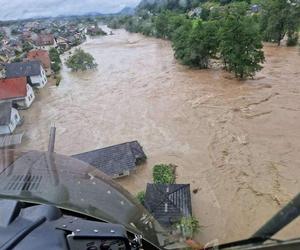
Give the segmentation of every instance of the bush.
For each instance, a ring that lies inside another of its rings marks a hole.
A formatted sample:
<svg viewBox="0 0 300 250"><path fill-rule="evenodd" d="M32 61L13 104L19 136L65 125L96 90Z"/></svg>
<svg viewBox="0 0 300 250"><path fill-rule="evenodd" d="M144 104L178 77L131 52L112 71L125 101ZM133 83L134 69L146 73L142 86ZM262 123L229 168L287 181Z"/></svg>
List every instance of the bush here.
<svg viewBox="0 0 300 250"><path fill-rule="evenodd" d="M136 199L140 202L139 203L143 205L145 200L145 191L141 191L136 195Z"/></svg>
<svg viewBox="0 0 300 250"><path fill-rule="evenodd" d="M74 71L78 71L79 70L84 71L89 69L96 68L97 66L92 55L83 51L82 49L75 49L74 53L68 58L66 63L67 67L71 68L73 72Z"/></svg>
<svg viewBox="0 0 300 250"><path fill-rule="evenodd" d="M288 35L287 46L296 46L298 42L299 36L297 32L296 32L292 34L290 34Z"/></svg>
<svg viewBox="0 0 300 250"><path fill-rule="evenodd" d="M33 45L30 43L29 42L25 42L22 46L22 50L25 52L29 52L32 48L33 50Z"/></svg>
<svg viewBox="0 0 300 250"><path fill-rule="evenodd" d="M57 49L53 48L52 47L49 51L49 55L51 62L54 62L61 63L60 55Z"/></svg>
<svg viewBox="0 0 300 250"><path fill-rule="evenodd" d="M198 233L200 230L200 226L198 221L195 217L191 216L192 217L183 217L177 225L181 230L182 234L187 238L193 238L194 234Z"/></svg>
<svg viewBox="0 0 300 250"><path fill-rule="evenodd" d="M175 169L173 166L164 164L158 164L160 165L155 165L153 169L153 182L156 184L174 184L175 182Z"/></svg>
<svg viewBox="0 0 300 250"><path fill-rule="evenodd" d="M56 78L56 86L58 87L60 84L61 80L61 76L59 75L57 75Z"/></svg>
<svg viewBox="0 0 300 250"><path fill-rule="evenodd" d="M58 73L60 71L61 67L59 63L57 62L53 62L55 63L51 63L51 69L52 69L54 73Z"/></svg>

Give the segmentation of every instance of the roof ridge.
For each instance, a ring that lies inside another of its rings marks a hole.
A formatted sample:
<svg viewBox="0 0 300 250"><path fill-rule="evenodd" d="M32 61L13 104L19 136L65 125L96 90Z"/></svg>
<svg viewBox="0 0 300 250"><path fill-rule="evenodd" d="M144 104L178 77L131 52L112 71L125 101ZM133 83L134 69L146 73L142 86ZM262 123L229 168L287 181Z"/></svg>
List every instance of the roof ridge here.
<svg viewBox="0 0 300 250"><path fill-rule="evenodd" d="M157 204L156 204L154 209L152 209L152 212L154 212L161 204L166 202L166 201L171 203L175 208L181 211L181 209L176 206L173 201L169 199L169 196L173 194L179 190L184 188L190 185L191 184L158 184L152 183L154 184L149 184L152 185L155 189L155 190L161 194L163 198L162 201ZM161 189L154 187L157 186L161 186L163 185L167 186L174 185L181 185L178 188L173 191L169 193L164 193Z"/></svg>
<svg viewBox="0 0 300 250"><path fill-rule="evenodd" d="M81 155L82 154L95 152L100 150L107 149L118 146L131 143L135 142L139 142L136 140L134 141L126 142L122 143L109 146L106 147L93 150L84 152L83 153L79 153L72 156L78 155Z"/></svg>

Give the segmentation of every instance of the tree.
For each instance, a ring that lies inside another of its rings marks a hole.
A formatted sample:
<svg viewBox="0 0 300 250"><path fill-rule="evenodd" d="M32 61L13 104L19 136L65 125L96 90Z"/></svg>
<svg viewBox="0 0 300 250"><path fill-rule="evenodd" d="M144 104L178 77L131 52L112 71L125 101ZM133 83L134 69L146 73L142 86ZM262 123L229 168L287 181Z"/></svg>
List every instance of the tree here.
<svg viewBox="0 0 300 250"><path fill-rule="evenodd" d="M52 47L49 51L49 55L51 63L51 68L56 75L60 70L61 68L61 61L59 53L57 49L53 48Z"/></svg>
<svg viewBox="0 0 300 250"><path fill-rule="evenodd" d="M59 63L57 62L53 62L55 63L51 63L51 69L52 69L54 73L58 73L60 71L61 67Z"/></svg>
<svg viewBox="0 0 300 250"><path fill-rule="evenodd" d="M76 71L80 70L82 71L95 68L98 66L96 65L94 57L90 54L85 52L81 49L75 49L74 53L68 59L66 63L66 64L72 71Z"/></svg>
<svg viewBox="0 0 300 250"><path fill-rule="evenodd" d="M168 11L164 11L157 16L154 22L154 24L156 31L156 35L157 37L171 39L174 33L187 19L183 15L172 13L174 12Z"/></svg>
<svg viewBox="0 0 300 250"><path fill-rule="evenodd" d="M260 25L261 32L263 33L263 37L265 41L276 41L279 46L280 42L284 37L287 34L290 39L293 38L297 40L298 39L296 35L300 24L300 4L298 0L266 0L262 2L262 11Z"/></svg>
<svg viewBox="0 0 300 250"><path fill-rule="evenodd" d="M215 56L218 48L219 43L218 34L218 21L211 21L203 22L198 20L194 20L179 28L174 35L173 40L173 47L175 51L175 57L181 61L184 64L195 67L204 68L208 68L210 58Z"/></svg>
<svg viewBox="0 0 300 250"><path fill-rule="evenodd" d="M181 230L183 234L186 238L193 238L194 235L199 232L201 227L200 228L199 222L195 217L191 216L192 217L182 217L180 221L177 225Z"/></svg>
<svg viewBox="0 0 300 250"><path fill-rule="evenodd" d="M175 169L172 165L160 164L159 165L155 165L153 168L153 182L156 184L171 184L175 183Z"/></svg>
<svg viewBox="0 0 300 250"><path fill-rule="evenodd" d="M157 33L157 37L163 38L167 38L168 36L168 13L164 12L160 14L159 14L156 19L155 22L155 26Z"/></svg>
<svg viewBox="0 0 300 250"><path fill-rule="evenodd" d="M53 62L61 63L60 55L57 49L53 48L50 48L49 53L50 60Z"/></svg>
<svg viewBox="0 0 300 250"><path fill-rule="evenodd" d="M225 69L234 73L237 78L242 79L249 77L253 77L256 72L263 68L260 64L264 62L264 54L262 50L263 44L259 32L259 28L251 16L245 15L245 9L238 4L229 6L222 21L220 32L220 51L225 65Z"/></svg>
<svg viewBox="0 0 300 250"><path fill-rule="evenodd" d="M29 52L32 48L33 50L33 45L31 43L27 42L25 42L24 44L23 42L22 49L24 52Z"/></svg>
<svg viewBox="0 0 300 250"><path fill-rule="evenodd" d="M141 191L137 193L136 198L138 200L140 204L144 205L145 197L145 191Z"/></svg>
<svg viewBox="0 0 300 250"><path fill-rule="evenodd" d="M79 49L75 49L74 53L68 58L66 63L67 67L71 68L73 72L74 71L78 71L79 70L84 71L90 69L98 67L92 55L83 51L82 49L78 48Z"/></svg>

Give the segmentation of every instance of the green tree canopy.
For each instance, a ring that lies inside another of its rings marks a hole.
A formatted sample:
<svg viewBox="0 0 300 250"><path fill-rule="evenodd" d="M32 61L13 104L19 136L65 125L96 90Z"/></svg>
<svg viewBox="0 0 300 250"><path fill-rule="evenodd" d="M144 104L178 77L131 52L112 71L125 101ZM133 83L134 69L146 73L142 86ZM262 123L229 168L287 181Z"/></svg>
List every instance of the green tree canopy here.
<svg viewBox="0 0 300 250"><path fill-rule="evenodd" d="M61 63L60 55L57 49L53 48L50 48L49 52L49 56L52 63L53 62Z"/></svg>
<svg viewBox="0 0 300 250"><path fill-rule="evenodd" d="M78 71L79 70L84 71L90 69L98 67L92 55L83 51L82 49L78 48L79 49L75 49L74 53L68 58L66 63L67 67L71 68L73 72L74 71Z"/></svg>
<svg viewBox="0 0 300 250"><path fill-rule="evenodd" d="M261 16L260 28L263 35L264 40L269 41L276 41L279 46L281 41L287 33L290 39L297 33L300 25L300 2L297 0L266 0L262 2L263 9Z"/></svg>
<svg viewBox="0 0 300 250"><path fill-rule="evenodd" d="M60 55L57 49L53 48L52 47L49 51L49 55L51 63L51 68L56 75L60 70L61 68L61 62Z"/></svg>
<svg viewBox="0 0 300 250"><path fill-rule="evenodd" d="M202 68L208 68L209 60L212 57L214 57L217 51L219 43L218 34L218 23L215 21L210 21L204 22L197 20L193 21L189 21L178 29L174 35L173 40L173 47L175 51L175 57L181 61L185 64L190 66Z"/></svg>
<svg viewBox="0 0 300 250"><path fill-rule="evenodd" d="M155 165L153 168L153 182L156 184L171 184L175 183L175 177L176 179L175 172L174 167L173 167L170 165L162 164L158 164L160 165Z"/></svg>
<svg viewBox="0 0 300 250"><path fill-rule="evenodd" d="M23 42L22 49L24 52L29 52L32 48L33 50L33 45L31 43L27 42L25 42L24 44Z"/></svg>
<svg viewBox="0 0 300 250"><path fill-rule="evenodd" d="M255 22L252 17L243 14L245 10L239 5L235 5L228 8L226 13L222 21L220 32L220 51L225 64L225 68L229 71L234 73L236 77L242 79L254 76L255 72L261 70L262 66L260 64L264 62L264 54L262 50L263 46L258 26Z"/></svg>

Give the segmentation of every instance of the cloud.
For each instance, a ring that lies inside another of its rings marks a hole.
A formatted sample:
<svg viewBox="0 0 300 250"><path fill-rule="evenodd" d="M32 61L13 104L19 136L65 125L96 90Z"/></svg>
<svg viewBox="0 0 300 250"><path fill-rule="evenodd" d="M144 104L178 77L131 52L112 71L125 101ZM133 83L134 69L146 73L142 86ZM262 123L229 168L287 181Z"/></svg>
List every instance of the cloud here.
<svg viewBox="0 0 300 250"><path fill-rule="evenodd" d="M77 14L84 14L90 12L110 13L114 13L119 11L126 6L133 7L138 4L139 0L0 0L1 7L0 20L21 19L33 17L66 15Z"/></svg>

